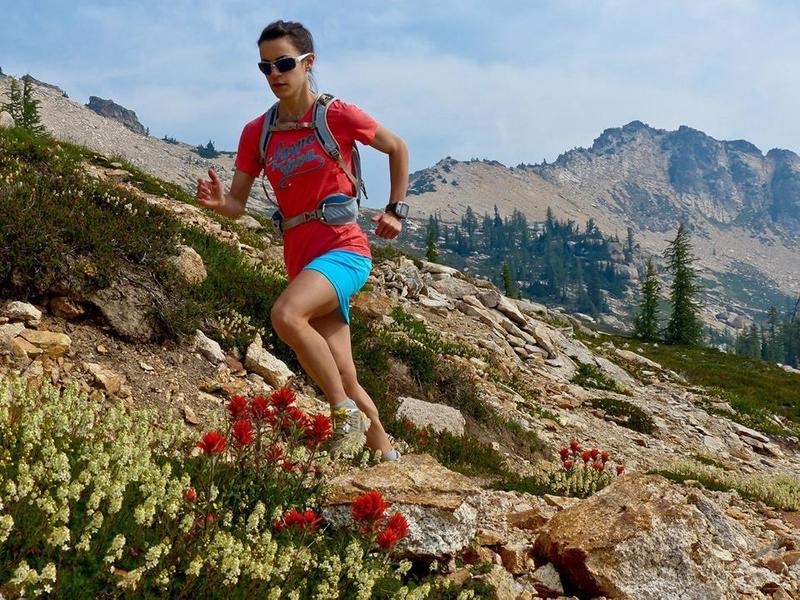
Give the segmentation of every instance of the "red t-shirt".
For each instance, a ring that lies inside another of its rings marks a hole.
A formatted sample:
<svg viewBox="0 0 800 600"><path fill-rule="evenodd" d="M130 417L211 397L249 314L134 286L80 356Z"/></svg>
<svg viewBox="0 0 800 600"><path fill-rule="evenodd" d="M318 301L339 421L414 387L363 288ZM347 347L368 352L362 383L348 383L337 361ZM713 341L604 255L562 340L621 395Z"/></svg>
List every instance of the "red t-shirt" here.
<svg viewBox="0 0 800 600"><path fill-rule="evenodd" d="M266 154L266 172L284 219L315 209L322 198L333 193L355 194L354 186L337 162L325 152L312 129L272 132ZM357 223L335 226L314 220L290 229L284 233L284 258L289 279L293 279L311 260L333 249L346 250L371 258L368 238ZM337 99L328 108L328 122L331 132L339 143L344 164L351 165L353 144L356 140L366 145L372 142L378 126L375 120L355 106ZM259 177L264 167L260 162L259 141L264 118L263 114L245 125L239 142L235 167L253 177ZM312 107L298 121L312 121Z"/></svg>

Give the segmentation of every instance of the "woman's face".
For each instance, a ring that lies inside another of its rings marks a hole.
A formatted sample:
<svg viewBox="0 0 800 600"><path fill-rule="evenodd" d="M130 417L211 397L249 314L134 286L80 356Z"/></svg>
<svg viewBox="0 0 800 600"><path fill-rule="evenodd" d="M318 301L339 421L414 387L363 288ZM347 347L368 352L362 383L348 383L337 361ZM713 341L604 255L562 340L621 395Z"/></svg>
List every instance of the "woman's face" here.
<svg viewBox="0 0 800 600"><path fill-rule="evenodd" d="M287 57L297 57L302 53L293 45L288 35L277 39L262 42L259 46L261 61L267 61L273 63L271 73L266 77L272 91L279 99L296 95L307 85L308 75L307 71L311 68L314 58L313 54L297 64L292 70L281 73L274 67L274 62L280 58Z"/></svg>

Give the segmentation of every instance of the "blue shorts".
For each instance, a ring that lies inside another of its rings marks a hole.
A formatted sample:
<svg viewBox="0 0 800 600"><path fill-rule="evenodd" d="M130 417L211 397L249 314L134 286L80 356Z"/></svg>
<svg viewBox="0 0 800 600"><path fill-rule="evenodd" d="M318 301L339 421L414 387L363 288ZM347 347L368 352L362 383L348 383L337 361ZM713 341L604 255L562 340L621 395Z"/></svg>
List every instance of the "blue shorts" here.
<svg viewBox="0 0 800 600"><path fill-rule="evenodd" d="M356 253L344 250L331 250L309 262L304 268L320 272L329 280L336 292L339 302L339 309L346 323L350 323L349 310L350 297L362 288L370 274L372 263L371 259Z"/></svg>

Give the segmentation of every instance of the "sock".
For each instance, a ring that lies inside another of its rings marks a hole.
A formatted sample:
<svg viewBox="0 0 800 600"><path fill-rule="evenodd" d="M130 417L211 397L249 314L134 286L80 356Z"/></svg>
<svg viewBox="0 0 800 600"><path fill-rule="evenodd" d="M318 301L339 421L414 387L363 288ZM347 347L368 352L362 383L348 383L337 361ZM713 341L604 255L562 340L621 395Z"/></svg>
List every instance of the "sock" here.
<svg viewBox="0 0 800 600"><path fill-rule="evenodd" d="M383 462L389 462L398 460L401 456L399 452L393 447L391 450L383 455Z"/></svg>
<svg viewBox="0 0 800 600"><path fill-rule="evenodd" d="M330 406L334 409L340 409L344 408L348 410L348 411L359 410L357 404L351 399L348 398L343 401L339 403Z"/></svg>

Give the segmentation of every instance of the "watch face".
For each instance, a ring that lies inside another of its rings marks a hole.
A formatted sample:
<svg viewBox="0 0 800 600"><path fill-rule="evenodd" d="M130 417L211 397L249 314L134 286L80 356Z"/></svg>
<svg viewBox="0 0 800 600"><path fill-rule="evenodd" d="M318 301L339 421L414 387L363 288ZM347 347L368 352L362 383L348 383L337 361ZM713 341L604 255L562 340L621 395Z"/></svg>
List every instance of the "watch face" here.
<svg viewBox="0 0 800 600"><path fill-rule="evenodd" d="M406 218L408 214L409 210L408 204L404 203L397 203L394 208L394 211L396 215L402 218Z"/></svg>

